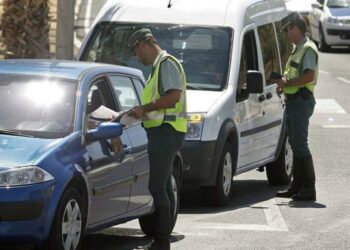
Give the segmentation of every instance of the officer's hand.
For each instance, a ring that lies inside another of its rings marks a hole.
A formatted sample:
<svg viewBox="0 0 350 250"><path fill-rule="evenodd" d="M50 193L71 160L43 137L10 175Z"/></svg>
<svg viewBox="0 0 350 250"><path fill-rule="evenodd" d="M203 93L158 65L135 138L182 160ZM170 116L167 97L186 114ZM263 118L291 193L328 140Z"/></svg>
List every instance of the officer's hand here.
<svg viewBox="0 0 350 250"><path fill-rule="evenodd" d="M285 87L287 83L286 79L282 77L282 78L276 80L276 84L277 82L278 89L282 89L282 91Z"/></svg>
<svg viewBox="0 0 350 250"><path fill-rule="evenodd" d="M133 117L137 119L142 119L145 115L145 111L143 107L141 106L137 106L133 108L133 110L129 113L126 115Z"/></svg>

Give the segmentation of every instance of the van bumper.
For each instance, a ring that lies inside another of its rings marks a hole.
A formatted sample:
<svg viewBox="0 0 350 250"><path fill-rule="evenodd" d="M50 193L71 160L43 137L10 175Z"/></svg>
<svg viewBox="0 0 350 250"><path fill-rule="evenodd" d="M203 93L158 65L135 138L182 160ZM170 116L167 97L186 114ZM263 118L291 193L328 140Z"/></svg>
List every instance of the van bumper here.
<svg viewBox="0 0 350 250"><path fill-rule="evenodd" d="M184 171L183 186L184 188L188 187L211 186L215 185L215 175L211 174L212 173L213 163L214 154L216 145L216 141L186 141L181 151L183 159L184 165Z"/></svg>

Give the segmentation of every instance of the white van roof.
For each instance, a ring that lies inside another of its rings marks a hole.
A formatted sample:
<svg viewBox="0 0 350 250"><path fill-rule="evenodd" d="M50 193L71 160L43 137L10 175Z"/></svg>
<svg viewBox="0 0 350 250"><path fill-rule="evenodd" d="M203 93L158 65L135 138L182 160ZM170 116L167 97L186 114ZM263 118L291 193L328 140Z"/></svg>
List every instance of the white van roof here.
<svg viewBox="0 0 350 250"><path fill-rule="evenodd" d="M284 0L219 0L215 1L211 0L172 0L172 6L168 8L169 0L109 0L103 7L96 18L93 27L97 22L106 21L131 22L164 23L180 23L186 25L192 25L229 26L234 27L242 24L237 24L237 19L248 24L257 18L262 20L266 19L266 15L270 15L267 19L271 22L271 18L275 21L279 20L285 15L286 11ZM271 16L271 8L273 13ZM265 17L261 19L264 15Z"/></svg>

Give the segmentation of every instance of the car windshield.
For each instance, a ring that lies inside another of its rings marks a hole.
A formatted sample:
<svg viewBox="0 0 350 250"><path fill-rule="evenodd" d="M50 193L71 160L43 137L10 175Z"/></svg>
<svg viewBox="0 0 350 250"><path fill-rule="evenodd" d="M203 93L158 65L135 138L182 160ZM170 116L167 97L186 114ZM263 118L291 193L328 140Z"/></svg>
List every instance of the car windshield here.
<svg viewBox="0 0 350 250"><path fill-rule="evenodd" d="M166 24L142 24L128 23L102 22L96 26L93 35L84 51L80 60L87 61L102 62L133 67L142 70L146 79L151 71L150 67L142 65L131 52L127 44L128 39L135 30L142 27L146 27L150 28L161 48L165 50L180 60L183 65L186 75L188 88L192 89L209 90L222 90L226 85L232 36L233 32L231 28L225 27L209 27L189 26Z"/></svg>
<svg viewBox="0 0 350 250"><path fill-rule="evenodd" d="M43 138L58 138L63 137L72 132L73 128L73 119L75 107L76 90L78 85L76 81L59 78L52 78L41 76L18 75L12 74L0 74L0 98L2 105L0 105L0 133L10 133L20 135L26 135Z"/></svg>
<svg viewBox="0 0 350 250"><path fill-rule="evenodd" d="M350 7L350 0L330 0L327 2L327 6L333 8L339 8Z"/></svg>

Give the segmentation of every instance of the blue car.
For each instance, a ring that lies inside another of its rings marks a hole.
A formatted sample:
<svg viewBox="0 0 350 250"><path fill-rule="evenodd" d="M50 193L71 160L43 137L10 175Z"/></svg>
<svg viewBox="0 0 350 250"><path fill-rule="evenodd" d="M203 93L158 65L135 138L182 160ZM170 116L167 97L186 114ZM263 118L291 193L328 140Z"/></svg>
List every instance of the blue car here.
<svg viewBox="0 0 350 250"><path fill-rule="evenodd" d="M45 60L6 60L0 62L0 244L23 243L50 249L80 249L83 235L137 218L146 235L153 235L152 222L153 201L148 189L149 169L146 134L139 121L124 125L118 122L117 115L140 104L140 94L143 88L144 80L141 71L125 67L93 63ZM177 218L179 190L182 178L182 160L179 153L174 160L172 183L177 200L174 205L173 226Z"/></svg>

